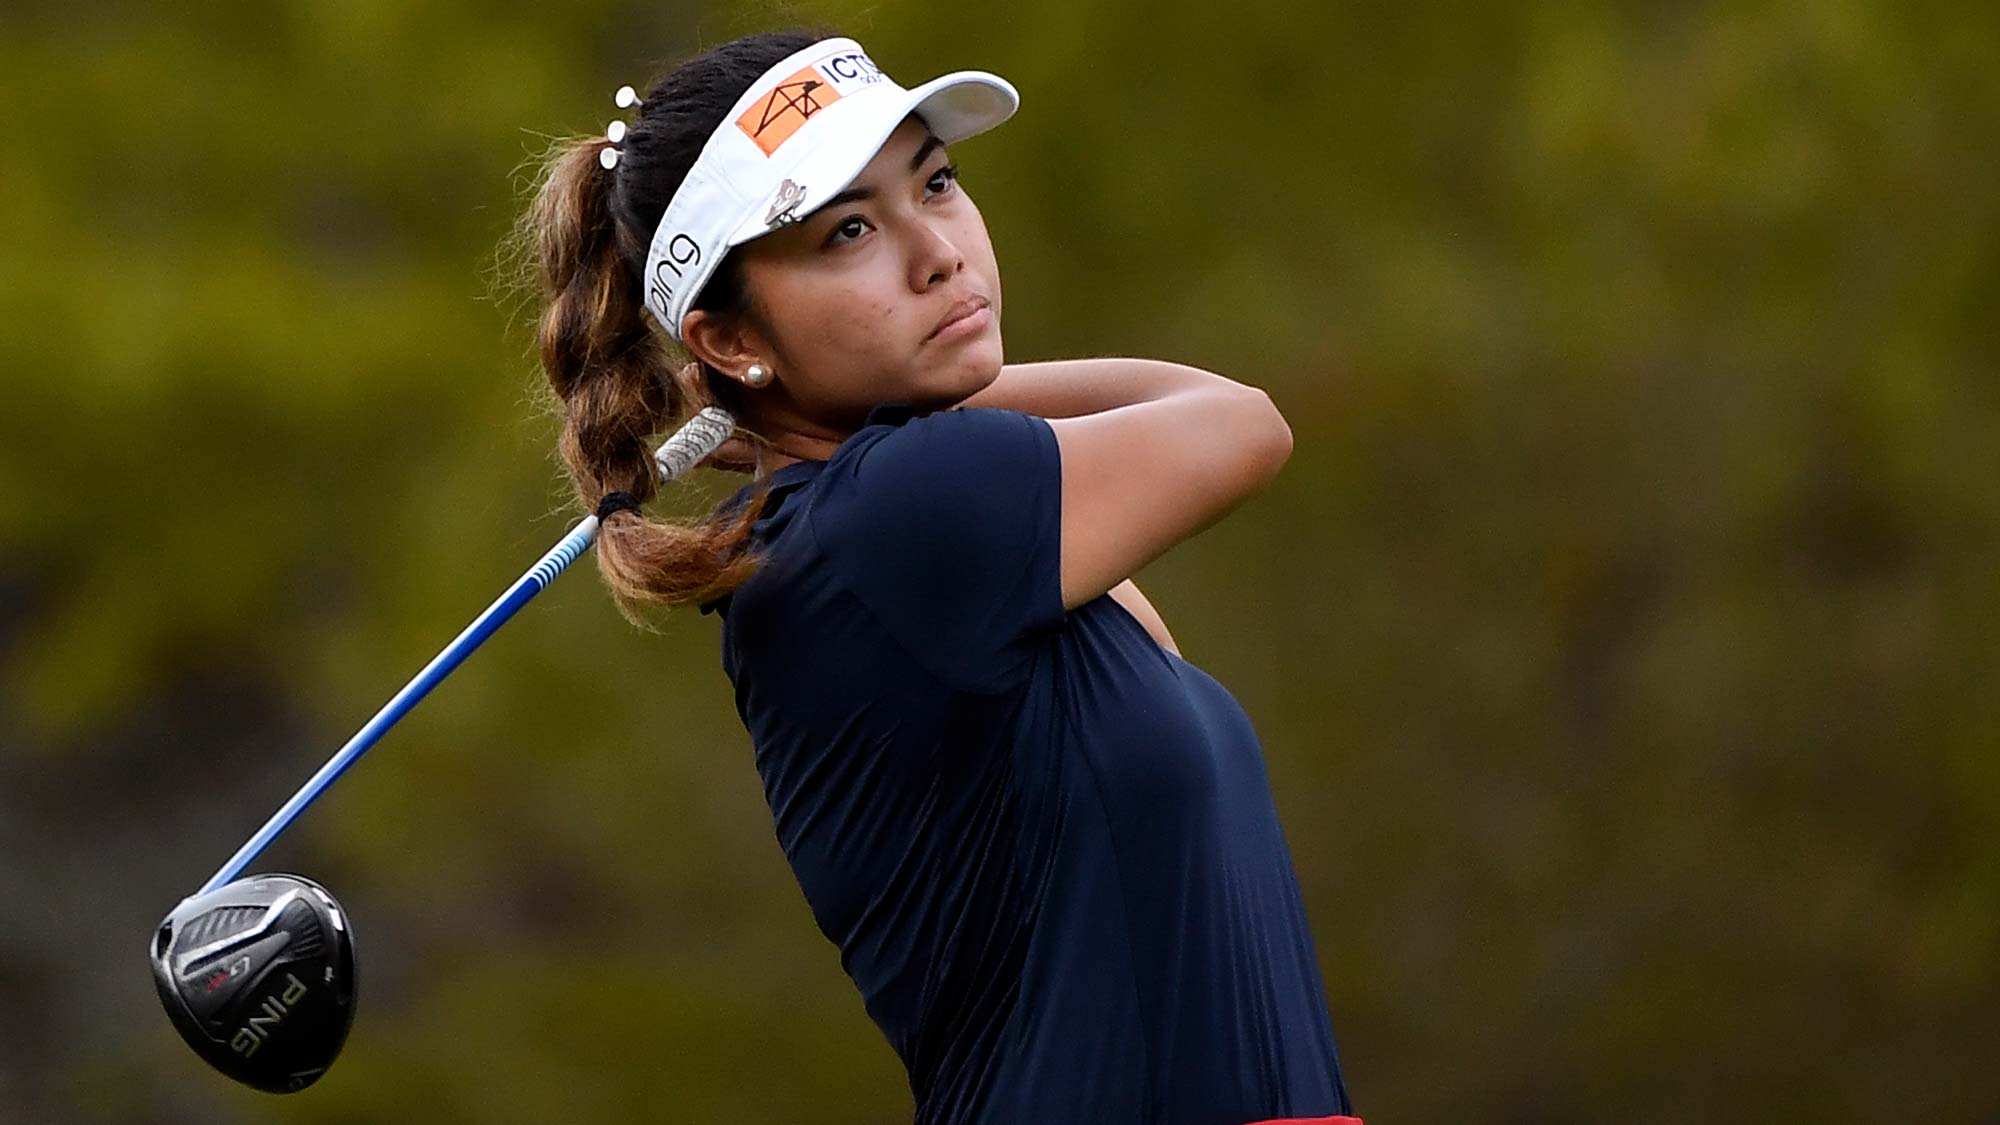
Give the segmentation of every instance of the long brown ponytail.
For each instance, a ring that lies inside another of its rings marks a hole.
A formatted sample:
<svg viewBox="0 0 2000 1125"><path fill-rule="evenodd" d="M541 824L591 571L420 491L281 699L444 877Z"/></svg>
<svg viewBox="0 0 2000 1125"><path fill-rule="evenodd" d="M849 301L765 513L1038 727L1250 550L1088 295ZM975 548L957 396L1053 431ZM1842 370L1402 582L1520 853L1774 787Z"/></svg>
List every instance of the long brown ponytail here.
<svg viewBox="0 0 2000 1125"><path fill-rule="evenodd" d="M744 89L771 65L832 33L793 32L756 35L724 44L691 59L654 83L622 144L616 169L603 168L599 153L610 144L603 136L560 139L544 156L533 201L521 217L512 240L532 265L543 306L536 335L542 367L565 412L559 447L580 501L592 511L609 492L625 491L644 502L659 490L652 451L665 435L706 405L719 405L742 418L739 385L705 367L684 383L676 374L685 364L642 306L639 274L653 230L708 137ZM746 548L765 493L761 486L731 519L690 523L659 521L632 510L611 513L600 532L597 551L600 568L626 616L636 622L641 605L677 606L709 600L742 585L762 560ZM695 304L697 308L733 312L742 302L740 273L726 257Z"/></svg>

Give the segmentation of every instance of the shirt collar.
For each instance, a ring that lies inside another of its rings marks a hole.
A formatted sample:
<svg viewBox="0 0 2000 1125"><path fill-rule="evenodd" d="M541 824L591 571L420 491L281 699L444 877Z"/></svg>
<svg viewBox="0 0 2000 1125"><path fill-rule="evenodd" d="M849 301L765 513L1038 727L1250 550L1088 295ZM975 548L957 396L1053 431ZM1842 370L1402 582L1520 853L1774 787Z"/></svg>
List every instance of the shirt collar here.
<svg viewBox="0 0 2000 1125"><path fill-rule="evenodd" d="M914 417L914 408L908 403L885 403L877 406L870 410L864 421L864 426L883 425L900 426Z"/></svg>
<svg viewBox="0 0 2000 1125"><path fill-rule="evenodd" d="M760 517L769 518L782 506L784 496L810 482L828 463L821 460L795 461L773 471L769 477L769 493ZM874 406L864 418L863 429L880 425L900 427L915 416L914 407L907 403L887 403ZM747 486L738 493L739 502L753 490L753 486Z"/></svg>
<svg viewBox="0 0 2000 1125"><path fill-rule="evenodd" d="M787 496L812 481L828 464L824 460L804 460L790 463L775 470L768 477L768 491L754 530L761 533L783 508ZM916 415L913 406L907 403L885 403L873 407L864 418L863 428L882 426L900 427ZM748 500L755 487L755 482L740 489L718 509L718 514L732 513ZM702 614L712 612L718 604L727 600L726 596L700 606Z"/></svg>

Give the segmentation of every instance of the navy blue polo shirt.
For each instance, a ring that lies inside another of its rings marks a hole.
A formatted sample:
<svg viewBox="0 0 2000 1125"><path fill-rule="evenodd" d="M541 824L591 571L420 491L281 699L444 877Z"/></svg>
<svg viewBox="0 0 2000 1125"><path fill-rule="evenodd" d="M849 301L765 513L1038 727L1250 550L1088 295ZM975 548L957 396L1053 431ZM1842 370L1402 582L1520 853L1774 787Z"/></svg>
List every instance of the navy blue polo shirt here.
<svg viewBox="0 0 2000 1125"><path fill-rule="evenodd" d="M1222 684L1161 646L1108 594L1065 613L1059 587L1060 452L1046 419L992 407L914 414L883 405L827 459L777 469L754 537L768 561L732 595L702 607L723 613L722 661L754 750L779 842L820 928L908 1072L918 1124L1089 1122L1099 1125L1216 1125L1350 1113L1307 918L1251 721ZM746 487L717 512L737 511L752 491Z"/></svg>

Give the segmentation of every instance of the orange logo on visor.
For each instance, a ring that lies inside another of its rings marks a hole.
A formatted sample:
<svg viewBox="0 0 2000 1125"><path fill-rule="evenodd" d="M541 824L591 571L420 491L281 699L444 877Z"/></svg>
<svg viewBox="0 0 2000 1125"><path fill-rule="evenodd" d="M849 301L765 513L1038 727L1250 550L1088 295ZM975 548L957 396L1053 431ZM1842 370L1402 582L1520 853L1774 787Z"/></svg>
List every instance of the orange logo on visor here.
<svg viewBox="0 0 2000 1125"><path fill-rule="evenodd" d="M770 156L804 124L809 117L839 100L842 96L818 70L809 66L780 82L770 93L754 102L736 122L737 126L756 143L766 156Z"/></svg>

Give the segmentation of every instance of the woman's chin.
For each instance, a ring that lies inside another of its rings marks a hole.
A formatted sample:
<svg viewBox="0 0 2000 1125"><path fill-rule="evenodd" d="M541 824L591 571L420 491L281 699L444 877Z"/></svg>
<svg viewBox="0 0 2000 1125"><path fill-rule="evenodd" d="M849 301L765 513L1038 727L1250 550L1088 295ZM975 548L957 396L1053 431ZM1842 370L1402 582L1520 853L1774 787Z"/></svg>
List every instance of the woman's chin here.
<svg viewBox="0 0 2000 1125"><path fill-rule="evenodd" d="M984 390L999 378L1002 368L1002 361L997 343L990 356L979 356L976 362L968 362L952 385L954 389L952 405ZM975 357L967 356L969 361Z"/></svg>
<svg viewBox="0 0 2000 1125"><path fill-rule="evenodd" d="M967 341L956 358L960 369L964 374L958 385L969 386L968 395L997 379L1002 368L1004 351L997 325L976 340Z"/></svg>

